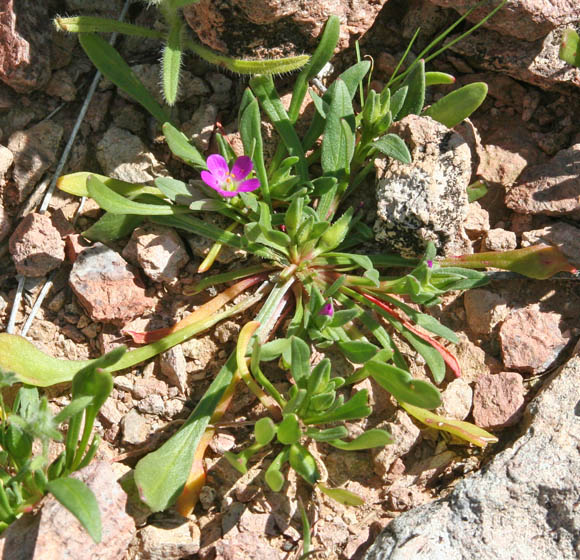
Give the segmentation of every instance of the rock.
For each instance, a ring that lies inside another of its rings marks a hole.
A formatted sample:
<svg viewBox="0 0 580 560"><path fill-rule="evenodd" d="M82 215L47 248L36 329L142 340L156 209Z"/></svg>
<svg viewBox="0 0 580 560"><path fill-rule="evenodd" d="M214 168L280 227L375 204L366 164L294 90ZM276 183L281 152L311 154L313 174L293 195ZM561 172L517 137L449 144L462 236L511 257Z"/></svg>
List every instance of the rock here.
<svg viewBox="0 0 580 560"><path fill-rule="evenodd" d="M163 397L157 394L152 394L147 396L138 402L137 407L140 411L146 414L150 414L156 416L164 416L166 413L165 403Z"/></svg>
<svg viewBox="0 0 580 560"><path fill-rule="evenodd" d="M515 79L547 89L552 89L569 92L580 86L580 70L569 65L559 59L558 55L564 27L558 27L543 38L531 42L501 35L493 31L479 29L449 48L467 58L473 64L484 69L507 74ZM500 21L501 17L495 17L495 21Z"/></svg>
<svg viewBox="0 0 580 560"><path fill-rule="evenodd" d="M160 165L152 154L147 151L145 146L139 137L126 130L114 126L109 128L97 146L96 155L105 175L124 181L136 183L147 183L152 181Z"/></svg>
<svg viewBox="0 0 580 560"><path fill-rule="evenodd" d="M521 175L517 185L508 190L505 199L506 206L517 212L525 214L566 215L573 214L580 217L580 144L575 144L571 148L561 151L547 163L528 167Z"/></svg>
<svg viewBox="0 0 580 560"><path fill-rule="evenodd" d="M218 351L218 347L209 336L204 336L206 337L191 339L183 343L181 346L184 355L188 360L188 371L198 371L207 369L210 363Z"/></svg>
<svg viewBox="0 0 580 560"><path fill-rule="evenodd" d="M486 22L485 27L498 31L504 35L516 37L528 42L545 37L551 31L556 27L568 24L580 20L580 8L575 0L514 0L503 7L497 15ZM446 8L452 8L463 14L474 6L470 0L429 0L434 4ZM473 11L468 17L469 21L478 22L489 12L492 6L486 5ZM491 3L495 7L499 4L500 0Z"/></svg>
<svg viewBox="0 0 580 560"><path fill-rule="evenodd" d="M77 92L76 87L72 78L68 72L64 70L61 70L54 72L46 88L46 94L57 97L67 102L74 101Z"/></svg>
<svg viewBox="0 0 580 560"><path fill-rule="evenodd" d="M483 249L489 251L506 251L515 249L517 246L517 240L515 232L505 230L500 228L495 228L488 231L483 241Z"/></svg>
<svg viewBox="0 0 580 560"><path fill-rule="evenodd" d="M501 363L470 340L465 333L458 332L459 343L453 346L453 352L459 362L462 374L461 378L470 383L475 382L482 374L497 373L503 369Z"/></svg>
<svg viewBox="0 0 580 560"><path fill-rule="evenodd" d="M152 225L148 225L134 230L131 239L122 254L129 261L139 265L147 276L155 282L175 282L182 267L188 262L189 258L182 241L178 234L172 229Z"/></svg>
<svg viewBox="0 0 580 560"><path fill-rule="evenodd" d="M45 172L57 159L57 153L63 133L63 126L48 120L39 123L24 131L18 131L9 136L8 147L14 155L14 166L12 174L15 185L15 192L9 191L10 197L14 204L20 204L34 188L37 182Z"/></svg>
<svg viewBox="0 0 580 560"><path fill-rule="evenodd" d="M122 428L122 440L123 444L132 445L138 445L143 443L146 441L149 434L149 426L145 418L139 414L137 410L133 408L124 416L121 422Z"/></svg>
<svg viewBox="0 0 580 560"><path fill-rule="evenodd" d="M188 390L187 365L181 346L175 346L160 355L160 365L161 373L168 379L170 383L178 388L182 394L186 394Z"/></svg>
<svg viewBox="0 0 580 560"><path fill-rule="evenodd" d="M517 424L523 412L524 396L523 377L516 372L502 372L497 374L480 376L475 385L473 400L473 416L476 425L486 429L499 430Z"/></svg>
<svg viewBox="0 0 580 560"><path fill-rule="evenodd" d="M463 378L457 378L450 382L446 388L442 393L442 405L439 413L446 417L459 420L464 420L470 414L473 398L473 392L468 382Z"/></svg>
<svg viewBox="0 0 580 560"><path fill-rule="evenodd" d="M224 321L217 326L214 331L214 335L217 341L222 344L226 344L228 342L233 339L235 340L241 328L240 324L233 321Z"/></svg>
<svg viewBox="0 0 580 560"><path fill-rule="evenodd" d="M311 2L305 3L300 0L226 0L218 4L210 0L201 0L198 4L189 5L184 8L184 15L188 23L197 34L201 41L216 50L228 53L235 57L260 56L276 57L281 55L300 54L313 51L319 36L329 16L333 14L340 18L341 26L338 48L342 50L351 44L351 36L361 36L371 27L386 0L362 0L354 4L346 0L338 0L330 2Z"/></svg>
<svg viewBox="0 0 580 560"><path fill-rule="evenodd" d="M500 327L499 335L504 366L524 373L539 373L548 369L557 358L560 352L568 344L569 337L562 334L559 325L561 317L557 312L541 312L538 303L512 312Z"/></svg>
<svg viewBox="0 0 580 560"><path fill-rule="evenodd" d="M463 226L468 236L475 238L480 236L490 230L489 214L487 210L483 209L479 203L476 201L469 204L467 215L465 220Z"/></svg>
<svg viewBox="0 0 580 560"><path fill-rule="evenodd" d="M0 199L0 242L9 235L12 229L12 225L11 220Z"/></svg>
<svg viewBox="0 0 580 560"><path fill-rule="evenodd" d="M580 381L580 357L576 356L562 369L553 375L536 398L527 408L524 418L525 433L512 445L494 457L485 469L459 483L447 497L399 516L386 527L367 554L366 560L393 559L433 560L438 559L465 560L477 558L504 560L531 558L574 560L578 557L580 533L577 505L580 500L580 456L577 449L580 433L577 404Z"/></svg>
<svg viewBox="0 0 580 560"><path fill-rule="evenodd" d="M0 79L19 93L27 93L43 87L48 81L50 77L50 26L46 24L49 20L48 4L31 0L0 0Z"/></svg>
<svg viewBox="0 0 580 560"><path fill-rule="evenodd" d="M501 296L488 290L482 289L475 289L464 292L464 304L466 312L466 317L470 330L475 334L490 334L496 325L505 319L509 312L505 299Z"/></svg>
<svg viewBox="0 0 580 560"><path fill-rule="evenodd" d="M558 247L573 266L580 267L580 229L565 222L557 222L538 230L527 231L522 234L522 239L521 246L525 247L541 243L549 244Z"/></svg>
<svg viewBox="0 0 580 560"><path fill-rule="evenodd" d="M70 286L89 315L95 321L100 321L109 323L122 324L140 315L154 306L155 300L146 296L145 291L134 272L122 257L101 243L97 243L92 247L85 249L78 257L73 266L69 280Z"/></svg>
<svg viewBox="0 0 580 560"><path fill-rule="evenodd" d="M99 506L102 524L102 539L100 543L95 543L77 519L51 495L46 498L41 509L35 515L26 514L10 525L2 534L0 541L0 554L7 559L45 560L55 558L66 559L89 558L96 560L121 560L125 558L130 544L135 534L135 523L125 510L127 503L127 496L118 483L114 471L107 462L94 462L70 476L84 481L95 495Z"/></svg>
<svg viewBox="0 0 580 560"><path fill-rule="evenodd" d="M118 407L115 400L109 397L105 402L99 411L99 418L104 426L108 428L112 426L116 426L118 430L118 425L122 422L123 416Z"/></svg>
<svg viewBox="0 0 580 560"><path fill-rule="evenodd" d="M388 422L383 423L376 427L388 430L393 437L393 443L377 450L373 450L373 462L374 472L385 480L389 472L390 467L396 459L408 453L415 445L419 441L420 435L420 430L411 420L407 414L402 410L398 410L393 420Z"/></svg>
<svg viewBox="0 0 580 560"><path fill-rule="evenodd" d="M27 215L19 224L10 238L9 249L18 273L25 276L40 277L59 267L64 261L65 254L64 249L65 245L58 231L53 225L49 215L32 213Z"/></svg>
<svg viewBox="0 0 580 560"><path fill-rule="evenodd" d="M210 142L213 134L217 119L218 109L213 103L204 103L195 111L190 121L183 126L183 131L192 141L201 152L206 152L209 148Z"/></svg>
<svg viewBox="0 0 580 560"><path fill-rule="evenodd" d="M470 245L462 229L462 224L467 216L468 204L466 189L471 175L471 158L469 148L461 136L428 117L408 116L393 125L391 130L405 141L412 154L412 164L404 164L398 161L379 158L375 161L378 179L377 190L377 219L374 226L376 240L387 244L387 250L394 250L407 257L422 253L429 241L433 241L441 252L464 253L463 245Z"/></svg>
<svg viewBox="0 0 580 560"><path fill-rule="evenodd" d="M197 525L187 519L176 515L173 519L164 519L161 523L144 527L139 533L141 543L142 553L140 556L143 560L180 560L198 553L200 546L200 531Z"/></svg>
<svg viewBox="0 0 580 560"><path fill-rule="evenodd" d="M0 144L0 183L3 183L5 176L12 164L14 160L14 156L11 150L4 146Z"/></svg>

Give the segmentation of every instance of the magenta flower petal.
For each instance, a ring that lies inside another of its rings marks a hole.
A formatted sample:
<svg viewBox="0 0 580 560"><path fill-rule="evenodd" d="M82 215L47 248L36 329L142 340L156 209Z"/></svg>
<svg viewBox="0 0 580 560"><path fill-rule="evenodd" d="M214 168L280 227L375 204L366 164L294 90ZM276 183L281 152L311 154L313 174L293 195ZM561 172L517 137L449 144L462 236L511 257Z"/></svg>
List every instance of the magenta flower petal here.
<svg viewBox="0 0 580 560"><path fill-rule="evenodd" d="M255 190L259 188L260 187L260 183L259 179L255 178L253 178L242 182L238 187L236 191L237 192L250 192Z"/></svg>
<svg viewBox="0 0 580 560"><path fill-rule="evenodd" d="M330 299L322 308L319 312L319 316L320 315L331 317L334 315L334 309L332 299Z"/></svg>
<svg viewBox="0 0 580 560"><path fill-rule="evenodd" d="M218 180L222 180L229 172L229 168L227 162L221 155L217 154L211 154L207 159L207 166L210 173L215 176Z"/></svg>
<svg viewBox="0 0 580 560"><path fill-rule="evenodd" d="M232 169L231 174L236 181L241 181L247 177L253 169L253 163L251 159L247 156L242 156L237 158L233 165Z"/></svg>
<svg viewBox="0 0 580 560"><path fill-rule="evenodd" d="M228 191L223 189L219 187L215 187L215 189L221 196L226 197L232 197L237 196L238 192L239 191Z"/></svg>
<svg viewBox="0 0 580 560"><path fill-rule="evenodd" d="M216 176L211 173L211 172L203 170L202 172L201 170L201 178L207 185L216 190L220 187L221 183Z"/></svg>

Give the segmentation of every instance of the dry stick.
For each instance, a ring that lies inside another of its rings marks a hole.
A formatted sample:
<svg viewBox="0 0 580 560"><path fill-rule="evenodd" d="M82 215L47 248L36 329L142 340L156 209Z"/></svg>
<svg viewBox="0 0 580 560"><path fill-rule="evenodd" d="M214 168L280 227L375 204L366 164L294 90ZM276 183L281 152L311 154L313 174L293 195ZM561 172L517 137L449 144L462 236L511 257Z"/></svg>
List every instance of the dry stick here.
<svg viewBox="0 0 580 560"><path fill-rule="evenodd" d="M68 141L64 149L46 193L37 212L43 214L47 210L55 189L57 181L67 162L78 132L86 114L101 77L101 72L97 71L92 81ZM21 336L26 336L39 309L53 284L54 273L51 273L42 288L21 331ZM17 291L14 299L6 333L14 334L14 328L22 294L25 287L26 277L22 276L19 280ZM125 17L132 0L126 0L118 20L122 22ZM82 199L72 223L75 222L84 205L84 201ZM118 33L113 33L109 42L112 46L115 43ZM61 109L62 105L43 120L48 119Z"/></svg>

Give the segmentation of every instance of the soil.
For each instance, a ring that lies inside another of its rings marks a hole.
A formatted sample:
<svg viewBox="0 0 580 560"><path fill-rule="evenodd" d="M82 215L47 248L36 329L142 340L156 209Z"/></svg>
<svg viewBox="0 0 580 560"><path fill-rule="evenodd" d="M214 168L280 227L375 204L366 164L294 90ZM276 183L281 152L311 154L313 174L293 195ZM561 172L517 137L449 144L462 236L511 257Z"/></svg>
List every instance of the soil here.
<svg viewBox="0 0 580 560"><path fill-rule="evenodd" d="M251 437L252 423L263 415L264 409L241 385L206 455L207 482L190 523L199 528L200 551L170 558L299 558L302 527L296 497L301 498L312 523L313 558L361 559L380 530L401 512L447 494L461 478L482 467L493 455L510 444L518 434L517 420L497 432L499 443L482 450L459 443L434 430L402 425L395 405L387 393L367 379L352 390L369 389L375 412L366 420L349 425L351 433L388 423L404 433L391 457L377 452L343 452L324 445L311 446L311 451L324 459L329 485L347 488L362 496L366 503L358 508L344 507L290 475L288 484L280 495L270 491L263 481L262 469L273 457L267 453L252 462L249 472L241 477L223 457L224 452L241 450ZM133 467L138 459L164 441L188 415L235 346L239 329L253 314L233 319L182 345L186 364L186 383L183 387L163 373L158 359L117 376L113 393L100 414L97 429L104 438L97 457ZM68 79L25 94L10 93L11 103L0 115L0 143L7 146L12 135L48 118L62 128L64 135L28 198L17 204L9 195L16 179L12 172L7 172L0 189L14 231L21 217L36 209L77 116L94 71L74 41L53 34L53 48L66 42L71 51L57 67ZM506 168L518 165L517 158L524 152L528 163L548 161L553 148L546 148L546 134L564 147L574 144L565 104L580 102L580 97L517 83L524 93L539 97L538 110L526 121L522 120L522 98L504 99L490 95L473 120L483 145L503 150ZM151 158L139 169L145 173L160 172L186 181L192 178L191 170L172 157L152 119L138 106L119 94L107 80L101 80L63 173L82 171L106 171L107 162L99 157L101 138L115 126L138 136ZM51 286L26 336L52 356L78 360L97 356L127 339L117 324L94 322L69 285L72 264L67 260L52 273ZM532 398L546 376L567 359L580 329L580 283L566 278L541 282L512 277L491 282L484 290L497 297L489 307L490 315L503 305L508 313L538 304L538 314L554 313L567 344L556 349L550 362L532 372L520 372L524 403ZM213 153L218 122L231 131L245 80L237 76L223 75L203 62L188 57L183 67L207 87L208 95L193 95L176 106L175 117L185 128L190 127L200 145ZM459 333L461 342L455 349L469 387L477 392L478 376L518 370L505 365L500 333L505 316L496 322L484 318L482 329L466 307L462 294L451 294L432 310L439 320ZM146 296L156 301L155 313L136 318L129 327L140 330L170 325L210 298L211 290L190 298L182 293L201 278L197 273L203 249L198 239L186 245L188 261L173 282L155 283L136 265ZM553 223L554 219L540 215L521 217L507 208L502 200L509 179L502 175L489 182L490 192L478 203L488 212L491 228L514 231L520 244L523 231L535 230ZM77 198L56 191L47 210L54 222L81 233L96 221L99 211L90 201L81 209ZM16 296L18 277L7 249L6 239L0 246L0 332L6 329ZM154 557L144 528L175 523L175 512L137 517L139 530L125 558L143 559ZM21 303L15 314L15 333L20 332L47 278L27 278ZM118 46L129 63L150 66L157 63L156 46L123 39ZM433 66L471 82L467 63L454 55L442 56ZM375 25L361 45L379 61L387 28ZM411 349L401 345L417 377L428 377L420 358ZM55 408L67 403L67 387L48 388ZM235 255L214 267L216 274L241 266ZM337 71L353 61L354 54L349 50L333 62ZM288 383L286 373L273 367L267 372L274 383ZM402 36L389 38L389 52L397 53L404 47ZM208 103L216 109L204 123L198 108ZM474 250L479 250L486 232L471 236ZM336 376L353 368L344 360L333 369ZM289 90L292 76L278 80L279 92ZM129 237L109 245L121 255ZM389 77L378 64L374 78L382 82ZM467 398L468 420L474 420L471 396ZM482 79L497 80L499 75L487 71ZM444 392L454 379L449 376L441 386ZM369 210L366 218L371 226L375 219ZM150 12L143 12L139 20L151 19ZM531 325L519 325L523 332Z"/></svg>

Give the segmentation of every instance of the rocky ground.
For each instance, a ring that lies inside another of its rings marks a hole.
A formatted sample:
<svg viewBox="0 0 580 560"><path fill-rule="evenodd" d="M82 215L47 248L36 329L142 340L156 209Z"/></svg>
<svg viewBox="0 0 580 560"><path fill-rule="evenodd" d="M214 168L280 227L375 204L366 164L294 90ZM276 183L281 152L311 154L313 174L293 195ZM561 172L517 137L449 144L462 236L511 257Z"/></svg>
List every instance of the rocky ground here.
<svg viewBox="0 0 580 560"><path fill-rule="evenodd" d="M131 504L115 482L170 434L190 412L236 342L242 320L231 320L161 356L158 360L115 377L115 390L100 412L98 428L104 437L97 461L79 475L95 490L106 520L103 543L97 547L53 499L47 499L37 515L21 518L0 539L6 558L57 558L66 547L70 558L201 559L298 558L301 527L294 495L302 496L313 524L313 544L320 558L362 559L380 531L387 526L368 558L520 558L541 550L543 558L575 558L580 551L578 428L578 358L571 359L580 329L580 283L568 277L541 282L509 277L463 295L454 293L433 310L439 319L459 333L460 344L452 348L462 366L463 377L444 381L442 414L472 421L500 436L499 443L483 452L443 438L441 433L422 429L396 408L387 393L367 379L353 389L369 388L375 412L363 425L391 430L396 443L376 452L344 452L320 446L332 485L341 485L365 497L365 505L356 509L342 507L291 478L285 495L270 493L259 475L265 456L241 478L222 456L243 446L263 409L241 388L205 459L208 478L192 520L170 512L148 516ZM24 329L30 340L53 356L81 359L96 356L125 340L122 329L141 330L169 325L206 300L208 293L186 298L182 291L199 279L196 270L210 246L202 239L148 224L135 229L130 237L107 245L86 242L79 234L94 223L100 212L90 200L81 208L78 199L55 191L46 212L38 212L95 72L74 37L57 33L47 23L56 13L85 13L118 16L122 0L0 1L0 329L4 331L13 312L17 334ZM450 140L435 122L414 117L398 124L414 156L414 166L377 164L379 182L361 193L366 220L375 230L380 250L406 250L396 241L411 234L392 225L409 213L407 192L384 186L413 182L428 216L414 235L415 243L434 238L445 252L502 251L543 242L558 245L576 267L580 263L580 73L557 60L557 44L565 25L580 26L580 11L575 2L510 2L503 15L429 65L458 76L457 86L480 80L489 84L489 97L471 120L458 127ZM345 23L335 71L353 62L352 41L360 36L362 50L375 58L375 87L386 81L416 27L421 26L420 47L452 21L465 3L442 0L366 0L354 11L348 2L280 2L275 0L203 2L187 10L187 20L207 45L232 54L309 52L327 13L339 13ZM160 174L196 180L169 152L152 118L106 80L101 80L62 173L86 170L145 184ZM188 57L175 118L202 151L211 154L218 121L235 140L235 115L245 81ZM152 41L125 39L118 42L119 50L153 92L158 92L158 46ZM464 188L476 179L486 180L490 192L477 202L467 204ZM155 11L135 4L128 17L143 25L154 25ZM226 250L220 257L219 270L231 270L247 257ZM68 403L66 386L49 389L55 410ZM30 326L25 322L48 279L48 293ZM407 348L414 375L425 376L422 361ZM448 195L446 212L429 194L442 188ZM22 300L14 313L18 279L26 277ZM279 81L280 92L291 88L291 75ZM447 91L435 87L431 102ZM545 391L523 412L542 386ZM273 379L285 380L281 372L272 371Z"/></svg>

